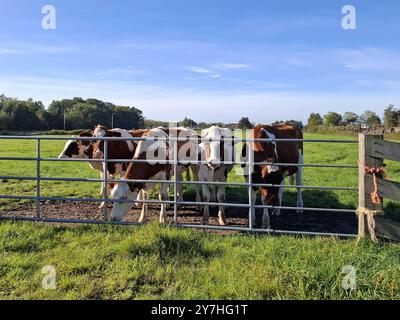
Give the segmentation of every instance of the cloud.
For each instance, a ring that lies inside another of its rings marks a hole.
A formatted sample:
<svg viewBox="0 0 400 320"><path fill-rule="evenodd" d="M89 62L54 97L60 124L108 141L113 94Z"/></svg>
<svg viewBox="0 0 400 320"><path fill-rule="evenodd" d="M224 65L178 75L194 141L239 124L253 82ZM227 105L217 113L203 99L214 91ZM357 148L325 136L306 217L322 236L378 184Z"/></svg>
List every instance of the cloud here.
<svg viewBox="0 0 400 320"><path fill-rule="evenodd" d="M48 45L36 43L28 42L8 42L0 44L0 55L25 55L48 54L68 54L78 52L79 50L77 47L65 45Z"/></svg>
<svg viewBox="0 0 400 320"><path fill-rule="evenodd" d="M344 66L347 70L354 71L400 71L400 60L399 55L395 53L385 49L368 47L360 49L353 50L342 50L341 55L343 62Z"/></svg>
<svg viewBox="0 0 400 320"><path fill-rule="evenodd" d="M204 67L198 66L187 66L189 67L184 67L184 69L195 73L205 74L209 74L214 73L213 71Z"/></svg>
<svg viewBox="0 0 400 320"><path fill-rule="evenodd" d="M224 63L220 65L222 66L222 67L226 69L242 69L248 67L248 65L246 64L229 63Z"/></svg>
<svg viewBox="0 0 400 320"><path fill-rule="evenodd" d="M130 66L129 67L123 68L119 67L95 72L96 75L120 75L124 76L133 75L141 75L148 74L148 72L141 70L135 69L134 67Z"/></svg>

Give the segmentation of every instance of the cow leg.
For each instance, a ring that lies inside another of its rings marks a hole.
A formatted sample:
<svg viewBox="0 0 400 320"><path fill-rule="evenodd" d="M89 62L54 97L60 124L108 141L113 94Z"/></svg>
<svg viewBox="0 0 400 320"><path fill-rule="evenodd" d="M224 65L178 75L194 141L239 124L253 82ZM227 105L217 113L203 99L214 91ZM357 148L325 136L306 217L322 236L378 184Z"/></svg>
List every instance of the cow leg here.
<svg viewBox="0 0 400 320"><path fill-rule="evenodd" d="M256 218L254 205L256 204L256 200L257 196L256 189L255 191L252 187L251 190L251 206L252 204L251 213L252 224L254 224L250 227L255 227L256 225Z"/></svg>
<svg viewBox="0 0 400 320"><path fill-rule="evenodd" d="M104 199L106 195L105 196L104 187L104 174L101 170L100 173L100 179L102 179L101 186L100 197L101 195ZM103 209L105 204L105 203L106 202L102 201L99 206L98 208L101 209Z"/></svg>
<svg viewBox="0 0 400 320"><path fill-rule="evenodd" d="M296 175L296 185L301 186L302 186L302 179L303 167L301 166L299 166ZM297 207L302 208L304 207L303 203L302 194L302 188L297 188ZM299 164L303 164L303 155L301 150L299 148ZM296 209L297 213L301 213L304 211L301 209Z"/></svg>
<svg viewBox="0 0 400 320"><path fill-rule="evenodd" d="M211 195L210 192L210 188L206 185L202 185L203 198L204 202L209 202L210 200ZM209 205L207 204L204 205L203 214L203 224L205 225L209 223L210 214L209 213Z"/></svg>
<svg viewBox="0 0 400 320"><path fill-rule="evenodd" d="M148 208L148 204L146 201L146 203L142 203L142 207L141 214L139 218L138 222L144 222L146 213L147 213ZM145 200L147 201L149 198L149 194L143 188L141 191L140 189L139 195L141 192L141 200Z"/></svg>
<svg viewBox="0 0 400 320"><path fill-rule="evenodd" d="M284 192L285 179L283 179L281 183L281 185L283 186L279 187L278 200L278 204L280 208L282 205L283 198ZM279 216L281 213L281 209L279 208L274 208L274 210L273 214L276 214L274 215Z"/></svg>
<svg viewBox="0 0 400 320"><path fill-rule="evenodd" d="M104 180L104 172L102 171L100 171L100 178L102 179L101 186L102 189L100 194L103 198L107 198L105 197L108 196L110 192L107 188L107 190L104 190L104 185L105 187ZM106 202L102 201L98 208L101 209L103 209L105 205L105 203ZM108 174L108 171L107 174L107 179L112 179L115 177L113 176Z"/></svg>
<svg viewBox="0 0 400 320"><path fill-rule="evenodd" d="M177 198L179 202L182 202L183 200L183 186L182 184L178 184L177 187ZM183 181L183 171L181 167L179 165L177 168L177 173L175 179L179 182Z"/></svg>
<svg viewBox="0 0 400 320"><path fill-rule="evenodd" d="M168 199L168 191L167 193L168 188L168 184L162 182L159 195L159 200L162 201L167 201ZM166 204L162 202L161 207L160 214L160 218L159 222L163 224L165 224L167 221L167 215Z"/></svg>
<svg viewBox="0 0 400 320"><path fill-rule="evenodd" d="M199 181L199 169L198 165L193 165L191 166L192 172L193 181ZM199 203L201 202L200 188L199 185L195 184L194 186L196 194L196 202ZM196 210L199 211L201 210L201 205L199 204L196 206Z"/></svg>
<svg viewBox="0 0 400 320"><path fill-rule="evenodd" d="M271 228L270 223L270 219L269 215L268 208L264 208L263 211L262 221L261 228L264 229L269 229ZM263 205L267 205L267 200L266 196L262 195L262 201Z"/></svg>
<svg viewBox="0 0 400 320"><path fill-rule="evenodd" d="M144 197L145 197L144 192L145 192L144 189L140 189L142 190L139 190L137 197L137 200L145 200ZM134 206L137 207L138 207L144 203L136 202L135 202Z"/></svg>
<svg viewBox="0 0 400 320"><path fill-rule="evenodd" d="M219 207L218 216L218 221L221 226L225 226L227 224L225 215L225 211L224 206L220 205ZM225 192L225 186L219 186L218 188L217 195L218 201L219 203L223 203L226 201Z"/></svg>

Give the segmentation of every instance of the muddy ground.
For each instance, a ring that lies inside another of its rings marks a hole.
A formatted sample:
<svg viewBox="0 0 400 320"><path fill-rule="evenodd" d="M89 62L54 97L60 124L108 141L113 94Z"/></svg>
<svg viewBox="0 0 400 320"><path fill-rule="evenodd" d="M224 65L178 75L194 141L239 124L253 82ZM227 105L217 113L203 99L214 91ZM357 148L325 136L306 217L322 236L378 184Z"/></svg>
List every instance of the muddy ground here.
<svg viewBox="0 0 400 320"><path fill-rule="evenodd" d="M357 233L357 221L356 216L350 213L328 212L309 212L297 213L294 211L283 210L280 216L271 216L271 226L273 229L297 231L326 232L352 234ZM78 202L47 201L41 204L42 218L49 218L74 219L91 220L103 220L103 210L98 208L98 203ZM17 202L7 206L7 210L0 210L0 216L6 217L9 216L20 217L35 217L36 202L29 202L21 203ZM233 227L237 226L244 227L248 227L248 210L245 208L227 208L226 211L228 226ZM178 222L188 224L202 224L202 214L196 210L195 206L185 206L179 209L178 216ZM159 219L159 205L155 204L149 204L149 209L147 217L147 221ZM134 207L125 218L126 221L137 221L140 214L140 208ZM217 206L211 209L210 225L218 225L217 214ZM262 211L257 209L256 214L257 225L260 226ZM168 221L173 220L173 211L171 207L168 211Z"/></svg>

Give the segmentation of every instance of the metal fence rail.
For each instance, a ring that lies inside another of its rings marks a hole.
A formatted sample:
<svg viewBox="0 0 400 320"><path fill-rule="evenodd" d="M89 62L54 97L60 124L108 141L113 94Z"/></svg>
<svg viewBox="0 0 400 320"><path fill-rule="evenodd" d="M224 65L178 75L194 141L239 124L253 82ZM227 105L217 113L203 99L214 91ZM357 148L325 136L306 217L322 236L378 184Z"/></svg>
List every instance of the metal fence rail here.
<svg viewBox="0 0 400 320"><path fill-rule="evenodd" d="M36 177L3 175L0 179L27 181L36 181L36 196L0 195L0 199L23 200L34 200L36 204L36 217L18 217L0 216L0 219L6 219L32 221L72 223L95 223L102 224L107 223L127 225L142 223L122 221L116 222L108 221L108 203L113 202L147 203L166 204L173 205L174 209L173 225L178 227L255 232L261 232L281 234L324 235L343 237L354 237L354 234L311 232L254 228L251 213L251 208L260 208L310 211L319 212L356 213L355 209L303 207L298 207L263 205L252 205L252 187L278 187L319 190L329 190L358 191L356 187L326 186L266 184L252 183L250 173L248 182L219 182L197 181L180 181L176 179L177 167L185 161L178 161L178 150L177 145L178 141L186 141L191 140L200 141L196 138L184 138L173 136L168 138L140 137L125 138L111 137L83 137L75 138L84 141L104 141L104 159L78 159L74 158L62 159L41 157L41 144L42 140L57 141L64 141L74 139L70 137L22 136L0 136L0 140L36 140L36 157L10 157L0 156L0 161L36 161ZM156 161L162 164L169 164L173 166L174 180L154 180L124 179L125 182L140 182L163 183L173 185L174 196L172 200L121 200L108 198L107 186L108 182L118 182L120 179L112 179L104 175L104 179L84 178L42 177L41 168L41 162L65 161L72 162L102 163L103 171L107 173L107 164L118 162L126 163L149 162L148 160L130 159L108 159L108 142L115 141L141 141L145 140L172 141L175 147L174 160ZM245 208L249 210L248 227L233 227L206 225L182 224L178 222L178 205L206 205ZM248 188L248 203L231 203L184 201L177 201L178 185L192 185L199 186L204 184L232 186ZM41 201L104 202L104 221L98 220L43 218L41 214ZM41 196L41 181L90 182L104 182L104 198L82 198ZM243 142L259 142L263 141L288 142L331 143L343 143L356 144L358 140L333 140L311 139L266 139L228 138L236 143ZM323 168L359 169L357 165L311 164L272 163L278 166L291 166ZM250 151L248 161L224 161L222 164L249 165L251 170L254 165L267 164L273 164L269 162L255 162ZM193 164L204 164L208 162L199 160L186 162Z"/></svg>

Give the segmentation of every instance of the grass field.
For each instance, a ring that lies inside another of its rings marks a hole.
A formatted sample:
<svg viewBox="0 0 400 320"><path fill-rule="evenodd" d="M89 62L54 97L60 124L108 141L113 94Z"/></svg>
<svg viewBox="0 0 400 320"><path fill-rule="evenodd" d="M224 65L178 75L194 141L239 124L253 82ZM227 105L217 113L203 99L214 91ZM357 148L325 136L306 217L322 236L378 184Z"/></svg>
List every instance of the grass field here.
<svg viewBox="0 0 400 320"><path fill-rule="evenodd" d="M83 225L69 226L8 222L2 221L0 225L0 299L22 298L54 298L96 299L105 298L128 299L134 298L191 299L252 299L400 299L400 245L392 243L376 245L366 241L356 245L354 240L340 240L332 238L308 238L213 234L206 232L173 229L152 223L140 227ZM358 151L356 144L336 144L306 143L305 148L305 163L356 164ZM304 185L341 186L357 187L357 171L349 169L314 169L306 168L304 174ZM305 191L304 197L305 206L340 208L356 208L357 192L339 191ZM99 183L88 183L42 182L42 195L77 197L98 197ZM87 164L44 162L41 169L44 177L97 177L97 173L89 168ZM8 156L35 156L35 143L31 141L10 141L1 141L0 154ZM0 166L0 175L34 176L36 172L36 162L1 161ZM35 195L35 183L26 181L0 182L0 194ZM42 275L41 270L44 265L54 265L57 272L57 290L45 290L41 288ZM343 275L342 270L347 264L355 267L357 288L351 291L342 288ZM62 149L63 142L43 141L42 146L42 157L56 157ZM246 190L232 188L227 191L229 201L246 200ZM388 174L392 180L400 180L400 164L388 162ZM285 205L295 205L295 191L285 193ZM392 215L399 210L397 205L388 201L385 206L387 212ZM308 134L305 138L333 139L342 137ZM2 200L0 210L6 210L13 202ZM228 178L232 181L242 181L242 177L234 173Z"/></svg>

